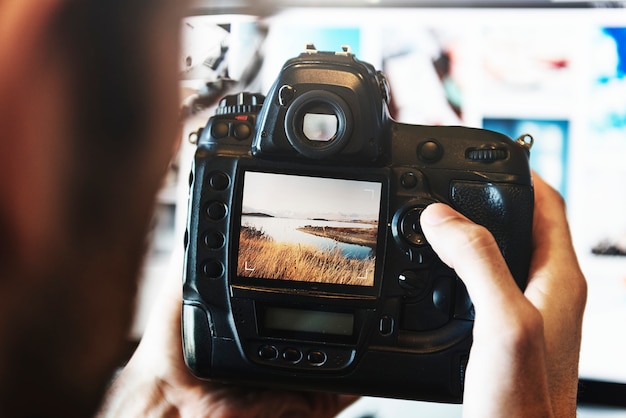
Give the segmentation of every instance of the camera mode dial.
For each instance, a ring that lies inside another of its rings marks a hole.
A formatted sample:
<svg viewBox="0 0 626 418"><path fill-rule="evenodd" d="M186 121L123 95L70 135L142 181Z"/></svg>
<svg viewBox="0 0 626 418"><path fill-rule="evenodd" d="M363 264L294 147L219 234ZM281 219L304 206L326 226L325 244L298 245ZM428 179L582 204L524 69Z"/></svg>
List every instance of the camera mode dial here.
<svg viewBox="0 0 626 418"><path fill-rule="evenodd" d="M208 136L205 140L209 143L215 143L219 141L226 144L235 145L249 145L246 141L251 140L254 130L256 114L261 110L265 97L264 95L254 93L243 92L236 94L228 95L221 99L215 111L215 116L209 125Z"/></svg>
<svg viewBox="0 0 626 418"><path fill-rule="evenodd" d="M242 92L240 93L226 96L220 100L219 104L215 111L215 115L227 115L245 113L255 113L261 110L265 97L264 95L256 93Z"/></svg>
<svg viewBox="0 0 626 418"><path fill-rule="evenodd" d="M466 151L466 158L473 161L482 162L487 163L506 159L508 156L508 152L506 148L493 146L484 146L486 147L471 148Z"/></svg>

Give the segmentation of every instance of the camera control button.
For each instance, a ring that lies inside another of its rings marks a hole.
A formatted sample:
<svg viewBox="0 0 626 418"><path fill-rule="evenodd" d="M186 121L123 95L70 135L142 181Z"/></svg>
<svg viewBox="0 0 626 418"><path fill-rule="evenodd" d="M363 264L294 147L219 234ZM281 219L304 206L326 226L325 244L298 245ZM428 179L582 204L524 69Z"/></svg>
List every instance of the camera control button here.
<svg viewBox="0 0 626 418"><path fill-rule="evenodd" d="M296 348L285 348L282 353L282 358L287 361L292 363L296 363L300 361L302 359L302 355L301 351Z"/></svg>
<svg viewBox="0 0 626 418"><path fill-rule="evenodd" d="M406 254L408 257L411 263L418 265L421 267L426 267L434 261L435 255L431 248L427 247L414 247L406 250Z"/></svg>
<svg viewBox="0 0 626 418"><path fill-rule="evenodd" d="M443 149L441 145L436 141L431 139L421 143L418 147L418 155L420 158L422 160L429 163L433 163L437 161L442 157L443 153Z"/></svg>
<svg viewBox="0 0 626 418"><path fill-rule="evenodd" d="M453 299L455 282L455 277L447 276L442 276L436 280L433 286L433 305L441 312L446 315L450 314L455 302Z"/></svg>
<svg viewBox="0 0 626 418"><path fill-rule="evenodd" d="M209 219L215 221L223 219L227 213L227 208L225 204L221 202L217 201L212 201L207 204L206 209L206 213Z"/></svg>
<svg viewBox="0 0 626 418"><path fill-rule="evenodd" d="M244 140L249 138L252 132L250 126L244 123L240 123L235 125L234 134L235 138L236 138L240 140Z"/></svg>
<svg viewBox="0 0 626 418"><path fill-rule="evenodd" d="M418 179L414 172L406 172L401 175L400 180L400 185L405 189L411 189L417 186L418 184Z"/></svg>
<svg viewBox="0 0 626 418"><path fill-rule="evenodd" d="M208 260L203 263L202 268L202 273L207 277L211 279L215 279L219 278L223 275L224 271L224 265L218 260Z"/></svg>
<svg viewBox="0 0 626 418"><path fill-rule="evenodd" d="M319 366L323 365L326 361L327 360L327 356L325 352L318 350L311 350L307 355L307 359L310 364L315 366Z"/></svg>
<svg viewBox="0 0 626 418"><path fill-rule="evenodd" d="M420 223L420 218L424 208L422 207L413 207L406 212L402 217L400 223L400 231L405 240L409 243L416 246L426 245L427 243L426 239L422 231Z"/></svg>
<svg viewBox="0 0 626 418"><path fill-rule="evenodd" d="M269 345L264 345L260 347L259 346L258 353L259 357L264 360L274 360L278 358L278 354L279 354L278 350L275 346Z"/></svg>
<svg viewBox="0 0 626 418"><path fill-rule="evenodd" d="M473 148L466 150L466 157L472 161L485 162L485 163L492 162L499 160L503 160L508 157L508 153L507 149L503 148L499 148L492 146L493 147Z"/></svg>
<svg viewBox="0 0 626 418"><path fill-rule="evenodd" d="M218 231L207 231L203 236L202 241L205 247L209 249L216 250L222 248L226 240L224 234Z"/></svg>
<svg viewBox="0 0 626 418"><path fill-rule="evenodd" d="M222 191L228 188L230 184L230 178L226 173L219 171L210 174L208 179L210 187L217 191Z"/></svg>
<svg viewBox="0 0 626 418"><path fill-rule="evenodd" d="M216 122L211 128L211 134L213 138L218 139L222 138L227 136L229 132L229 127L228 123L224 122Z"/></svg>

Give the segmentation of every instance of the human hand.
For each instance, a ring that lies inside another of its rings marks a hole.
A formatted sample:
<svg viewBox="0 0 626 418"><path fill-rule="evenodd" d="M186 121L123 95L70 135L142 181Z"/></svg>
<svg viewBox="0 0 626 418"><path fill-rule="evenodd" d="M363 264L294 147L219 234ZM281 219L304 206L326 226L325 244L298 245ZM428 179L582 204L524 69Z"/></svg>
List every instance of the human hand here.
<svg viewBox="0 0 626 418"><path fill-rule="evenodd" d="M466 286L475 306L474 340L466 373L463 411L465 417L575 417L578 379L578 366L583 312L586 301L586 281L579 267L572 244L562 198L538 176L534 176L535 200L533 231L533 252L526 290L522 293L514 281L492 235L484 228L475 224L446 205L434 204L426 208L421 217L421 224L427 239L441 259L455 270Z"/></svg>
<svg viewBox="0 0 626 418"><path fill-rule="evenodd" d="M141 342L128 364L115 381L107 396L99 418L110 417L122 418L139 417L163 417L260 418L332 418L358 398L353 396L324 393L301 392L260 388L247 388L199 380L189 372L183 360L181 332L182 285L180 274L182 270L182 254L175 257L171 273L155 305Z"/></svg>

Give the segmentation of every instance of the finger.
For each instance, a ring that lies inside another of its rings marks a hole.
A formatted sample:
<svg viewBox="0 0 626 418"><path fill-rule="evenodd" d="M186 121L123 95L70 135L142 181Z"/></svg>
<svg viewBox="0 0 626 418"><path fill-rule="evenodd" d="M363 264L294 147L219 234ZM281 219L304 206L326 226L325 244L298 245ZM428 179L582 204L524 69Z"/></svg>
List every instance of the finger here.
<svg viewBox="0 0 626 418"><path fill-rule="evenodd" d="M530 269L530 278L525 293L526 297L533 303L542 314L545 332L547 367L554 408L565 416L573 416L575 411L578 375L578 363L582 333L582 322L587 294L587 286L585 278L579 266L573 246L567 221L565 204L560 195L535 174L534 178L535 192L535 206L533 230L533 258Z"/></svg>
<svg viewBox="0 0 626 418"><path fill-rule="evenodd" d="M446 205L437 203L429 206L425 209L421 217L422 230L433 249L443 261L454 270L464 282L477 309L499 309L510 302L510 298L521 298L521 292L515 283L503 258L495 240L487 229L472 222L464 216Z"/></svg>
<svg viewBox="0 0 626 418"><path fill-rule="evenodd" d="M539 411L547 410L547 382L545 378L545 367L542 319L538 312L524 296L513 279L495 240L487 229L474 223L445 204L432 204L425 209L421 217L422 229L433 249L446 264L453 268L465 284L475 306L476 316L473 333L474 341L466 374L464 412L469 416L516 416L510 411L523 410L522 405L532 405ZM525 416L540 416L534 413Z"/></svg>
<svg viewBox="0 0 626 418"><path fill-rule="evenodd" d="M210 412L205 415L215 418L333 418L359 398L356 396L317 392L308 392L266 389L214 384L204 410ZM189 416L199 416L195 414Z"/></svg>
<svg viewBox="0 0 626 418"><path fill-rule="evenodd" d="M530 268L530 275L525 295L543 314L549 348L554 345L559 345L562 338L566 336L573 350L579 345L573 344L579 337L587 292L585 277L581 271L573 246L567 221L564 201L559 194L542 180L539 176L535 175L535 206L533 230L533 256ZM560 335L564 332L568 335Z"/></svg>
<svg viewBox="0 0 626 418"><path fill-rule="evenodd" d="M570 292L577 297L576 306L582 304L580 298L586 297L586 283L580 269L573 245L566 215L565 203L561 196L540 177L534 174L535 202L533 229L533 258L530 270L530 278L527 289L527 295L537 302L541 301L540 294L555 294L550 290L560 286L562 292ZM553 274L557 271L561 274Z"/></svg>

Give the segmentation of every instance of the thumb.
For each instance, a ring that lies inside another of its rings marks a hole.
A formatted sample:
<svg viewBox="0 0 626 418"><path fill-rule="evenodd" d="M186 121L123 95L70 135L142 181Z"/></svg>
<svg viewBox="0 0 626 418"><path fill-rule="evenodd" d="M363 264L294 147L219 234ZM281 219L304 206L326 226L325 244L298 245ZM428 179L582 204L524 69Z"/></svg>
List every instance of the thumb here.
<svg viewBox="0 0 626 418"><path fill-rule="evenodd" d="M457 275L463 280L474 303L477 315L480 310L499 310L494 312L499 312L509 304L512 298L519 298L523 296L513 279L496 242L492 235L485 227L475 224L464 216L445 204L436 203L428 206L421 215L421 225L426 238L441 260L456 271Z"/></svg>

